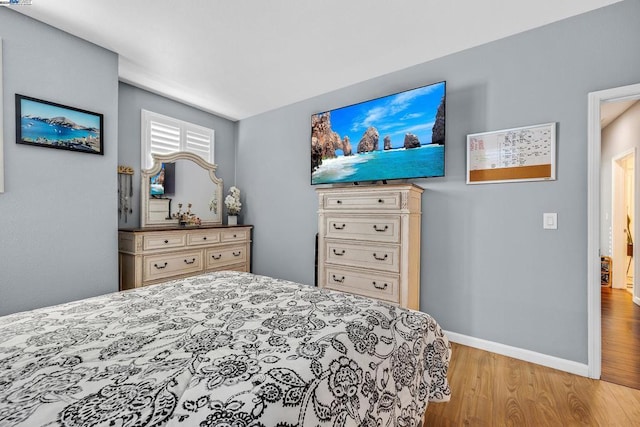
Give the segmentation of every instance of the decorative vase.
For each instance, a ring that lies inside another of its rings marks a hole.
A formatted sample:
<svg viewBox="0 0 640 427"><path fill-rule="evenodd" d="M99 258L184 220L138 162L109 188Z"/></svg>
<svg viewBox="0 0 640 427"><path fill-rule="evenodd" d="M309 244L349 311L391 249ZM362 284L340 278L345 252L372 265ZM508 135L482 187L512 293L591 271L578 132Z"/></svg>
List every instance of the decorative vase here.
<svg viewBox="0 0 640 427"><path fill-rule="evenodd" d="M228 215L228 225L237 225L237 215Z"/></svg>

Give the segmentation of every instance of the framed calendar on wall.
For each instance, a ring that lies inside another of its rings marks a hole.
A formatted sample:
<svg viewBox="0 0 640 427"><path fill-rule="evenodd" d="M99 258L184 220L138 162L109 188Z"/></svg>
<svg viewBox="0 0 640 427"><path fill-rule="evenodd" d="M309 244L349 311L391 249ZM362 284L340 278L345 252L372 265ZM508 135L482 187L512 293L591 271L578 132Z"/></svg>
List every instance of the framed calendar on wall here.
<svg viewBox="0 0 640 427"><path fill-rule="evenodd" d="M467 184L476 184L506 182L556 180L556 122L543 124L467 135Z"/></svg>

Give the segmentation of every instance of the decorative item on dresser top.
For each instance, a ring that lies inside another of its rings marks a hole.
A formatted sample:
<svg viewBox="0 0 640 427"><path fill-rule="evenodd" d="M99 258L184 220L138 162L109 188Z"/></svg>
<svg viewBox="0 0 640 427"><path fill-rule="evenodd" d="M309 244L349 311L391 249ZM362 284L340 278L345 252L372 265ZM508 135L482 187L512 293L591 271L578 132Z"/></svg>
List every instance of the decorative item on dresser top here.
<svg viewBox="0 0 640 427"><path fill-rule="evenodd" d="M248 225L234 227L220 226L206 226L192 227L119 229L119 248L120 290L135 288L157 283L170 279L187 277L210 271L229 270L250 272L251 231L253 227Z"/></svg>
<svg viewBox="0 0 640 427"><path fill-rule="evenodd" d="M419 309L420 275L421 197L423 189L412 184L320 188L316 190L319 196L318 225L319 234L318 247L318 286L374 298L412 309Z"/></svg>
<svg viewBox="0 0 640 427"><path fill-rule="evenodd" d="M225 201L225 205L227 209L228 217L228 225L237 225L237 217L240 212L242 205L240 198L240 191L237 187L233 186L229 190L229 195L226 196Z"/></svg>

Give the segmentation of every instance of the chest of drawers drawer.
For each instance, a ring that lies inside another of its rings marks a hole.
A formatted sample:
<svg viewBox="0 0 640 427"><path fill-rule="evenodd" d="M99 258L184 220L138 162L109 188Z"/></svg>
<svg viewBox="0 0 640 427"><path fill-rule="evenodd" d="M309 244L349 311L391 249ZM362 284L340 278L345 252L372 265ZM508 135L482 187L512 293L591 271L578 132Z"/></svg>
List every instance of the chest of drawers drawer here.
<svg viewBox="0 0 640 427"><path fill-rule="evenodd" d="M328 215L326 218L325 238L359 240L367 241L397 243L400 241L400 216L370 217L344 216Z"/></svg>
<svg viewBox="0 0 640 427"><path fill-rule="evenodd" d="M399 250L399 246L383 245L353 244L343 240L328 240L326 243L326 251L325 258L327 263L349 266L355 266L369 269L386 271L398 273L400 268Z"/></svg>
<svg viewBox="0 0 640 427"><path fill-rule="evenodd" d="M388 192L381 194L371 194L371 192L363 192L361 193L355 193L345 197L345 194L339 193L331 194L333 193L326 194L324 198L324 209L339 210L356 210L379 211L391 209L396 210L401 208L401 192Z"/></svg>
<svg viewBox="0 0 640 427"><path fill-rule="evenodd" d="M206 249L206 268L209 269L223 267L223 266L246 262L247 258L246 248L242 245L235 246Z"/></svg>
<svg viewBox="0 0 640 427"><path fill-rule="evenodd" d="M378 299L397 304L399 304L399 280L397 276L366 272L364 271L350 270L332 266L327 266L326 270L325 284L325 288L336 290Z"/></svg>
<svg viewBox="0 0 640 427"><path fill-rule="evenodd" d="M199 271L203 269L202 255L202 251L186 251L175 254L150 255L143 258L143 280L147 281L171 277Z"/></svg>

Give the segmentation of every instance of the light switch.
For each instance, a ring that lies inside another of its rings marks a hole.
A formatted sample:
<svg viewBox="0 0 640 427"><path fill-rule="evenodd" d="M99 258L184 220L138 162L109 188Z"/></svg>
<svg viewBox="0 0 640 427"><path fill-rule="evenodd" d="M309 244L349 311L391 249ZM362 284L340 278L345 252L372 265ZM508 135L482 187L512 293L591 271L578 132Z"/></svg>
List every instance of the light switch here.
<svg viewBox="0 0 640 427"><path fill-rule="evenodd" d="M543 229L556 229L558 228L557 223L557 213L543 213Z"/></svg>

